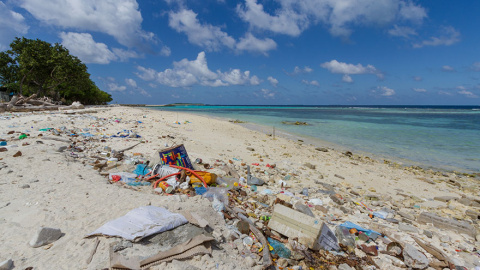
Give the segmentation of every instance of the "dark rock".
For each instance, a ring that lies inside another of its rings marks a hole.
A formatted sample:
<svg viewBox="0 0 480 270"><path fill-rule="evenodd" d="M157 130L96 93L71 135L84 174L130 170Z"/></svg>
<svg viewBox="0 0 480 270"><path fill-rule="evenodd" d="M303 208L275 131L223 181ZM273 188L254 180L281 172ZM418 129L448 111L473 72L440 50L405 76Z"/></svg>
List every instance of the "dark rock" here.
<svg viewBox="0 0 480 270"><path fill-rule="evenodd" d="M326 148L321 147L317 147L316 149L315 147L315 150L323 152L328 152L328 149Z"/></svg>
<svg viewBox="0 0 480 270"><path fill-rule="evenodd" d="M9 260L6 260L2 262L0 262L0 270L9 270L13 269L13 263L12 259L7 259Z"/></svg>
<svg viewBox="0 0 480 270"><path fill-rule="evenodd" d="M451 196L436 196L438 197L434 197L434 200L445 202L448 202L452 200L456 200L458 198Z"/></svg>
<svg viewBox="0 0 480 270"><path fill-rule="evenodd" d="M418 269L422 269L426 268L429 264L429 261L427 257L421 252L416 249L416 248L409 244L405 244L405 246L403 250L403 255L405 264L409 267Z"/></svg>
<svg viewBox="0 0 480 270"><path fill-rule="evenodd" d="M255 151L255 149L251 147L247 147L246 149L250 151Z"/></svg>
<svg viewBox="0 0 480 270"><path fill-rule="evenodd" d="M62 152L66 150L67 148L67 146L63 146L59 147L56 151L58 152Z"/></svg>
<svg viewBox="0 0 480 270"><path fill-rule="evenodd" d="M334 202L340 205L341 205L345 204L345 200L338 194L331 194L330 197Z"/></svg>
<svg viewBox="0 0 480 270"><path fill-rule="evenodd" d="M408 232L418 233L418 229L415 227L411 225L404 223L399 223L399 227L398 225L399 230L403 231Z"/></svg>
<svg viewBox="0 0 480 270"><path fill-rule="evenodd" d="M60 229L45 227L40 227L37 232L32 239L29 244L34 248L49 244L54 242L59 239L62 235L62 233Z"/></svg>
<svg viewBox="0 0 480 270"><path fill-rule="evenodd" d="M309 168L313 170L315 170L316 166L312 164L308 163L305 163L304 166Z"/></svg>
<svg viewBox="0 0 480 270"><path fill-rule="evenodd" d="M300 202L298 202L294 204L294 208L298 211L303 213L312 217L316 217L315 216L309 207L299 201Z"/></svg>
<svg viewBox="0 0 480 270"><path fill-rule="evenodd" d="M459 198L461 199L456 200L460 203L467 206L471 206L474 202L472 200L465 198Z"/></svg>
<svg viewBox="0 0 480 270"><path fill-rule="evenodd" d="M13 156L13 157L17 157L22 156L22 152L21 151L17 151Z"/></svg>
<svg viewBox="0 0 480 270"><path fill-rule="evenodd" d="M432 231L426 230L425 231L424 229L423 234L429 238L432 238L433 236L433 235Z"/></svg>
<svg viewBox="0 0 480 270"><path fill-rule="evenodd" d="M240 233L248 235L250 231L249 224L248 222L241 220L243 221L239 221L236 226Z"/></svg>

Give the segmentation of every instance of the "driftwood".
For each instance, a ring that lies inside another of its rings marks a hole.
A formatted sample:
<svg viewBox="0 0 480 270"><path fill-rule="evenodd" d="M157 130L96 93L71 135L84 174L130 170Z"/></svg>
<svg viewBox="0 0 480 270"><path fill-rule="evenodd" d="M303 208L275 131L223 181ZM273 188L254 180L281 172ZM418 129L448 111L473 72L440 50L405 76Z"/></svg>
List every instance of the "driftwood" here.
<svg viewBox="0 0 480 270"><path fill-rule="evenodd" d="M6 111L17 112L24 112L56 110L61 110L62 108L71 109L76 109L85 107L82 104L78 103L74 106L56 105L50 98L46 97L37 98L36 94L26 97L19 95L13 96L8 104L4 105L0 108L0 112Z"/></svg>
<svg viewBox="0 0 480 270"><path fill-rule="evenodd" d="M264 247L263 252L263 269L267 269L269 267L273 264L272 260L268 246L268 242L267 240L261 231L257 228L256 227L250 219L249 219L239 211L234 208L232 209L226 206L227 211L235 215L240 219L249 223L249 228L261 243Z"/></svg>
<svg viewBox="0 0 480 270"><path fill-rule="evenodd" d="M70 143L72 142L68 139L60 137L53 137L43 136L42 139L49 140L54 140L64 142Z"/></svg>
<svg viewBox="0 0 480 270"><path fill-rule="evenodd" d="M7 111L16 112L25 112L38 111L42 111L57 110L62 106L56 105L52 106L15 106L10 109L9 110L7 106Z"/></svg>

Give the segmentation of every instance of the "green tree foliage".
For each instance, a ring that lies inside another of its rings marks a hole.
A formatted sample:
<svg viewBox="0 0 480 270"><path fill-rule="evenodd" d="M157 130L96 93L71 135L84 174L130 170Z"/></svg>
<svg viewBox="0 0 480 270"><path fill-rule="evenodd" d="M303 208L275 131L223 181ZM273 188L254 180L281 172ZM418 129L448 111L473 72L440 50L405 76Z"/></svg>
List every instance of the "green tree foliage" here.
<svg viewBox="0 0 480 270"><path fill-rule="evenodd" d="M55 100L59 100L63 99L68 102L79 101L84 104L105 104L112 100L111 95L99 89L91 79L86 66L77 57L70 55L68 49L57 43L53 45L47 42L37 39L16 38L10 45L10 50L0 52L0 83L9 89L27 96L35 93L39 96L48 96Z"/></svg>

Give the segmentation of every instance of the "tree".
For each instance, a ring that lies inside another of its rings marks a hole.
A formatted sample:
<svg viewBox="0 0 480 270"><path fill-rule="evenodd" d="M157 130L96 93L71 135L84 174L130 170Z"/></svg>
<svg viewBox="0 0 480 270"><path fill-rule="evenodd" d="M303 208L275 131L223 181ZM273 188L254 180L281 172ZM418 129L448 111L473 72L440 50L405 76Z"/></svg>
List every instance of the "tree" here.
<svg viewBox="0 0 480 270"><path fill-rule="evenodd" d="M111 95L100 90L90 78L86 65L81 62L77 57L70 55L68 50L60 44L56 43L53 45L47 42L37 39L16 38L10 45L10 49L4 52L0 52L0 83L3 85L16 92L25 95L37 94L39 96L48 96L55 100L65 99L68 102L79 101L85 104L105 104L112 100Z"/></svg>

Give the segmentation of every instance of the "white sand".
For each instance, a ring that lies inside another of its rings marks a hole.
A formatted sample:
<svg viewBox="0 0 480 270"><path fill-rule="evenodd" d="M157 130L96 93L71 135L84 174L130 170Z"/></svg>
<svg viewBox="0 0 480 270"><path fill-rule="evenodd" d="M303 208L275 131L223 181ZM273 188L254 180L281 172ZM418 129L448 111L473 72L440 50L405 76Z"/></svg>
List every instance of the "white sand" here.
<svg viewBox="0 0 480 270"><path fill-rule="evenodd" d="M260 167L252 166L256 176L266 180L270 178L260 172L270 170L264 165L275 164L279 172L297 174L288 182L297 190L302 187L321 188L313 181L318 180L343 187L352 187L362 193L386 194L392 197L391 201L401 203L415 196L429 204L436 204L430 200L435 196L450 195L459 197L465 192L445 182L452 178L466 186L478 187L475 182L451 174L447 175L409 171L375 161L348 157L337 151L319 152L312 146L278 137L274 140L265 134L250 130L232 123L195 115L149 110L142 108L112 107L95 109L97 113L69 115L58 112L48 112L11 114L7 113L0 114L0 138L8 141L8 152L0 152L0 228L1 235L0 261L12 258L17 270L31 266L35 269L100 269L109 267L108 246L117 239L103 237L91 263L85 263L95 241L83 237L108 221L119 217L136 207L150 205L166 207L172 211L183 209L201 211L215 229L221 230L224 225L223 218L214 215L207 200L194 197L181 202L178 197L155 195L148 186L141 192L111 184L82 158L71 158L68 150L62 153L55 151L68 143L42 139L39 134L52 136L51 132L38 131L42 128L89 128L91 134L114 134L125 129L131 129L141 135L141 139L105 138L106 142L86 143L87 148L102 151L105 146L120 150L142 140L146 141L124 154L142 153L146 159L153 161L159 158L157 150L175 144L184 144L192 161L199 158L213 166L217 160L225 162L232 160L234 165L260 163ZM178 262L151 269L170 269L185 268L189 263L202 269L215 268L218 263L220 269L244 268L236 255L227 250L215 250L213 258L196 258L183 264ZM28 243L39 226L59 228L65 234L48 249L30 247ZM27 139L15 140L21 133L6 135L8 131L26 132L30 135ZM317 166L314 170L303 166L307 162ZM93 150L77 154L98 155ZM22 152L21 157L12 157L18 151ZM274 176L272 181L280 180L280 176ZM251 151L246 148L251 146L256 151ZM113 118L121 118L118 124ZM82 137L71 139L83 141ZM434 185L426 181L437 181ZM174 124L177 118L181 124ZM244 176L244 170L238 171ZM62 138L70 138L63 134ZM84 145L80 141L77 146ZM35 142L43 141L42 145Z"/></svg>

